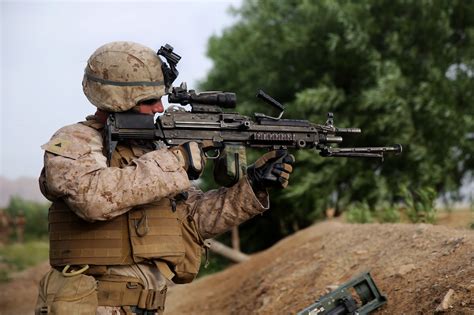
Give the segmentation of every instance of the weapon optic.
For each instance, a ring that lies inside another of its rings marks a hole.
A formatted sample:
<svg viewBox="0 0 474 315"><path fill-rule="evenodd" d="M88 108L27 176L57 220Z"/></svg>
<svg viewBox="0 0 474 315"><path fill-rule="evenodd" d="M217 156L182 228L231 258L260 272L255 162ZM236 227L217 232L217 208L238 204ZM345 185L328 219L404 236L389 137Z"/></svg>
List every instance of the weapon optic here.
<svg viewBox="0 0 474 315"><path fill-rule="evenodd" d="M211 112L215 111L222 112L221 108L235 108L236 104L236 93L213 91L208 91L197 94L194 90L187 90L187 86L184 82L178 87L174 87L171 94L169 94L168 99L169 103L177 103L181 105L186 105L191 104L194 112Z"/></svg>
<svg viewBox="0 0 474 315"><path fill-rule="evenodd" d="M340 128L334 126L334 115L329 112L325 124L317 124L306 120L288 119L281 119L284 112L284 106L261 90L256 96L281 111L279 117L273 117L262 114L255 113L253 118L234 112L227 112L223 110L234 108L236 104L236 97L234 93L214 91L198 93L193 90L187 90L186 84L182 83L179 87L174 87L168 97L168 102L191 106L191 111L176 110L176 106L169 107L163 115L154 120L153 116L140 114L132 112L114 113L109 116L106 126L106 148L109 161L118 141L131 140L147 140L162 141L168 146L175 146L191 141L195 141L201 143L208 158L215 159L215 181L224 186L231 186L245 174L246 168L246 147L272 149L316 149L322 157L358 157L383 158L385 153L402 153L402 148L400 144L384 147L340 148L331 145L343 143L343 135L361 133L360 128ZM225 176L217 174L224 172Z"/></svg>

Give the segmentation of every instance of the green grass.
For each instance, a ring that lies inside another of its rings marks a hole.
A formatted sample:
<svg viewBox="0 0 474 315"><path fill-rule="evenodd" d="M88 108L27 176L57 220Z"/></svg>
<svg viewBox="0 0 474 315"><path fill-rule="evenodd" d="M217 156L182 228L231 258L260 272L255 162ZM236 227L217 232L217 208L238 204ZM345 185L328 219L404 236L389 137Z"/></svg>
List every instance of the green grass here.
<svg viewBox="0 0 474 315"><path fill-rule="evenodd" d="M48 259L48 254L49 247L47 241L33 241L22 244L11 244L0 248L0 282L8 281L10 279L11 273L21 271Z"/></svg>

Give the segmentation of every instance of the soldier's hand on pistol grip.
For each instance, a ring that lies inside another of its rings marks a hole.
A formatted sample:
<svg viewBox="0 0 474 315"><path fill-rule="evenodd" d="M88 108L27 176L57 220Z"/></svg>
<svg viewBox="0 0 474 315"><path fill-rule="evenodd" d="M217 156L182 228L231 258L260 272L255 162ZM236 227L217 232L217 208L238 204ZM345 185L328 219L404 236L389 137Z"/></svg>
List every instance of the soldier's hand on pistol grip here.
<svg viewBox="0 0 474 315"><path fill-rule="evenodd" d="M254 163L247 168L247 176L254 191L261 191L267 188L279 188L281 189L287 187L289 178L293 170L293 166L295 162L295 158L285 150L275 150L265 154Z"/></svg>
<svg viewBox="0 0 474 315"><path fill-rule="evenodd" d="M201 148L201 145L196 142L188 142L181 145L174 147L170 148L171 152L175 155L181 165L186 171L190 180L195 180L199 178L203 171L205 166L206 160L205 156Z"/></svg>

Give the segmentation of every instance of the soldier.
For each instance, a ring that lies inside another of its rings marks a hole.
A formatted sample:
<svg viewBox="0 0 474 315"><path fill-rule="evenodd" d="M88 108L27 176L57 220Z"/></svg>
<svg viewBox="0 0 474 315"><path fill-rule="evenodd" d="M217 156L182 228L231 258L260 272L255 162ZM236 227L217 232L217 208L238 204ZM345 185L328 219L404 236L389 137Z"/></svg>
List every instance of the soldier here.
<svg viewBox="0 0 474 315"><path fill-rule="evenodd" d="M222 188L204 193L191 185L190 180L199 176L205 166L205 158L198 143L193 142L171 149L150 142L134 141L119 143L109 162L104 154L103 127L110 112L133 111L150 115L163 111L161 97L166 94L171 85L165 76L166 65L153 50L133 42L112 42L97 49L88 60L83 81L83 90L90 102L97 107L97 112L82 122L62 128L55 133L49 142L41 147L45 150L44 165L39 181L42 193L53 203L49 211L50 261L52 268L41 280L36 314L159 314L163 312L168 282L181 283L192 282L199 270L204 239L215 237L269 208L267 187L286 187L295 159L284 151L273 151L264 155L248 168L248 175L230 188ZM276 162L283 156L283 163Z"/></svg>

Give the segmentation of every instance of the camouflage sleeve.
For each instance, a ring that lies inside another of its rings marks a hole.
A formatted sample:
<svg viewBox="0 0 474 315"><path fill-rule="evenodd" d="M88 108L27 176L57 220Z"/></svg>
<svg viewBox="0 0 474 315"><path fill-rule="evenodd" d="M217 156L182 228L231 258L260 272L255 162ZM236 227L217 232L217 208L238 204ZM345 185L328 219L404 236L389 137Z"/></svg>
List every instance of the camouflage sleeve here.
<svg viewBox="0 0 474 315"><path fill-rule="evenodd" d="M107 167L106 158L102 152L103 147L102 138L99 132L92 128L79 124L63 127L56 133L48 143L42 146L45 151L44 169L40 178L40 185L45 196L50 199L62 198L78 216L89 221L110 219L128 211L131 207L152 202L188 189L190 185L186 172L178 163L174 155L166 149L156 150L145 154L133 161L132 165L123 168Z"/></svg>
<svg viewBox="0 0 474 315"><path fill-rule="evenodd" d="M221 188L204 193L197 189L193 188L187 191L189 195L186 202L189 204L190 214L196 222L199 233L203 239L212 238L229 230L233 227L238 225L244 222L258 214L262 213L269 208L269 200L267 192L262 192L255 194L246 177L245 177L232 187L228 188Z"/></svg>

